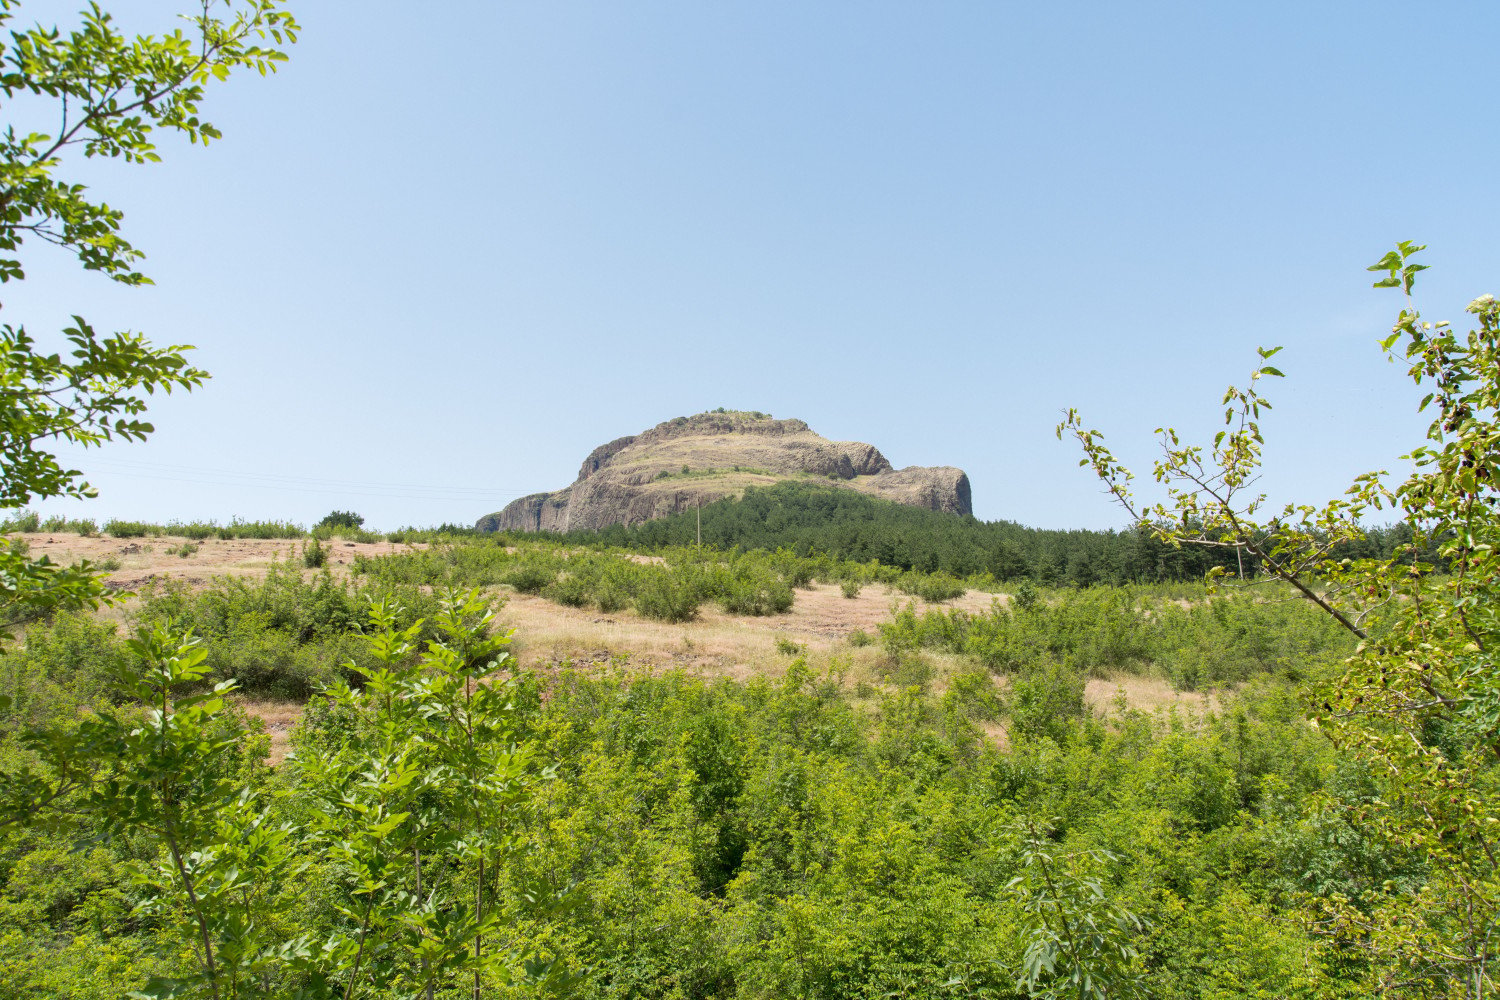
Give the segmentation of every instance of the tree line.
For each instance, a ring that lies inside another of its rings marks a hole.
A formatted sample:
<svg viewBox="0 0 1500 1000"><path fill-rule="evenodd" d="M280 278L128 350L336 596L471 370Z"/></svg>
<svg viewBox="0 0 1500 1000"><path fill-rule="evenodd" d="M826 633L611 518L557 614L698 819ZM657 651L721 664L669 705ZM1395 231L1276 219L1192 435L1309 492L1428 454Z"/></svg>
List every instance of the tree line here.
<svg viewBox="0 0 1500 1000"><path fill-rule="evenodd" d="M643 550L696 544L701 513L701 542L724 550L789 549L802 556L821 553L840 559L881 564L924 573L944 572L965 579L987 573L1002 581L1030 580L1049 587L1197 581L1216 568L1235 575L1256 576L1263 570L1259 558L1226 549L1174 546L1145 526L1111 531L1038 529L1007 520L988 521L898 504L823 484L786 482L767 487L748 487L740 498L724 498L701 508L630 526L618 525L560 536L569 540ZM1364 528L1360 537L1338 543L1338 554L1351 559L1388 559L1412 542L1410 527L1400 523ZM1435 542L1420 553L1422 562L1442 563Z"/></svg>

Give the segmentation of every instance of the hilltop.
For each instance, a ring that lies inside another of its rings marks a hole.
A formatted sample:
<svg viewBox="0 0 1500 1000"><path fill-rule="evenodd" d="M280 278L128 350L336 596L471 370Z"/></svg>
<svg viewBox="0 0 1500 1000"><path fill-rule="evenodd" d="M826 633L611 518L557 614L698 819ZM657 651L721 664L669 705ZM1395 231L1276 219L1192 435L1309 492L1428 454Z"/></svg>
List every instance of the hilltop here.
<svg viewBox="0 0 1500 1000"><path fill-rule="evenodd" d="M742 494L746 488L792 481L823 482L905 505L963 515L973 512L968 476L958 467L910 467L897 470L873 445L827 440L799 419L777 419L760 412L718 410L667 421L641 433L622 437L594 449L584 460L574 483L560 490L526 496L476 522L479 531L547 531L596 530L613 525L634 525Z"/></svg>

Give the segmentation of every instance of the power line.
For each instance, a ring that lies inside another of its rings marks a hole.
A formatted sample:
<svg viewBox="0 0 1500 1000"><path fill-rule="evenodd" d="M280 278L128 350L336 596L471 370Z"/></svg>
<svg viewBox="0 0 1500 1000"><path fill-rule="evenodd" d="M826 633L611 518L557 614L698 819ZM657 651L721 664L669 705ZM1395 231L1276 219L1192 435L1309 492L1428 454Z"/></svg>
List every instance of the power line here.
<svg viewBox="0 0 1500 1000"><path fill-rule="evenodd" d="M144 462L131 463L108 459L96 459L86 464L97 467L99 472L117 476L198 485L223 486L284 492L379 497L399 499L468 501L521 497L535 491L522 491L440 484L359 482L324 478L229 470Z"/></svg>

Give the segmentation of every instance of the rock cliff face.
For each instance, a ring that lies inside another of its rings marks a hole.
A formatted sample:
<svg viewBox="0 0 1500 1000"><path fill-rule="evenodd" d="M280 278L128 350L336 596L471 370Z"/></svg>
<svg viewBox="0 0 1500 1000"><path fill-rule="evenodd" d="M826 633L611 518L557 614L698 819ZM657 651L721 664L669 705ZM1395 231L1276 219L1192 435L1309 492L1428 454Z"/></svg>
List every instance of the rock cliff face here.
<svg viewBox="0 0 1500 1000"><path fill-rule="evenodd" d="M951 467L895 469L877 449L865 443L827 441L799 419L776 420L759 413L715 412L670 420L639 434L623 437L596 448L582 463L576 482L561 490L524 497L475 523L479 530L561 531L595 529L616 523L630 524L661 517L742 492L746 486L800 479L827 482L900 503L965 515L972 512L969 480L962 470Z"/></svg>

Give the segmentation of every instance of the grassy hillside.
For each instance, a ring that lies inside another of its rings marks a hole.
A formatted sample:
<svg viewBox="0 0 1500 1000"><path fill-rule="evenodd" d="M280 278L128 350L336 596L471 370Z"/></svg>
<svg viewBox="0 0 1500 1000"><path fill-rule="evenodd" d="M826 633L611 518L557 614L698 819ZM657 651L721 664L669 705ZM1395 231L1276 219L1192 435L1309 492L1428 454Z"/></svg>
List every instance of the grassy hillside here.
<svg viewBox="0 0 1500 1000"><path fill-rule="evenodd" d="M221 963L254 968L267 996L317 995L324 976L353 997L413 996L428 970L460 966L475 945L465 908L477 896L496 919L486 926L483 997L1043 997L1075 970L1160 997L1357 995L1366 972L1324 948L1310 928L1320 900L1423 876L1422 859L1346 835L1298 803L1358 801L1368 791L1360 769L1304 722L1294 686L1327 674L1351 644L1304 603L1244 595L1184 602L1182 588L1017 589L1009 601L888 607L895 593L871 594L900 569L794 556L668 550L668 559L531 538L514 547L485 537L356 557L347 576L274 563L260 576L149 588L127 611L130 622L201 635L206 676L178 683L180 713L200 711L188 694L235 676L261 696L319 693L273 751L253 703L230 701L160 737L132 738L156 717L124 681L170 670L90 616L62 614L0 657L0 767L52 780L45 732L68 732L81 719L121 720L89 740L115 740L47 823L0 825L0 975L22 997L117 997L159 977L191 976L198 960L182 943L203 936L159 838L162 817L190 808L181 833L202 871L227 919L210 927ZM443 592L472 583L523 633L507 644L471 605L450 619ZM1057 920L1096 921L1118 961L1055 944ZM872 630L829 629L803 603L879 616ZM502 807L464 791L468 755L482 760ZM795 594L793 610L738 605L741 587ZM862 568L865 592L852 599L811 576ZM1143 704L1142 682L1218 691ZM1027 955L1050 942L1058 969L1026 980ZM30 785L0 800L0 824L29 806ZM666 612L717 587L723 590L686 621ZM374 599L405 610L353 632ZM330 942L295 962L265 959L301 942ZM470 996L469 982L444 973L434 996ZM362 939L382 960L354 968Z"/></svg>
<svg viewBox="0 0 1500 1000"><path fill-rule="evenodd" d="M962 553L975 540L1023 545L1131 539L1110 533L1038 532L872 502L845 491L776 487L703 510L706 547L670 544L696 526L684 517L585 538L426 533L424 542L166 536L18 535L41 552L115 553L139 595L107 618L65 612L0 654L0 979L25 999L166 994L165 979L201 976L177 995L212 996L190 941L211 940L225 976L253 973L262 988L220 995L410 997L432 975L435 997L472 996L473 900L486 910L480 996L496 998L1066 997L1075 971L1120 997L1357 997L1375 985L1357 947L1320 930L1336 901L1423 884L1429 862L1378 830L1352 832L1343 817L1369 799L1372 775L1304 721L1305 704L1351 651L1352 640L1308 604L1268 587L1207 600L1191 585L1055 587L976 580L796 549L888 543L912 555ZM116 622L199 636L196 675L169 648L127 644ZM216 918L202 923L161 831L177 836ZM1098 928L1072 946L1059 939L1065 926ZM233 678L241 693L196 700ZM362 941L380 961L355 967ZM166 729L152 706L175 705ZM83 745L88 766L66 770Z"/></svg>

